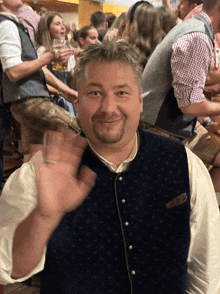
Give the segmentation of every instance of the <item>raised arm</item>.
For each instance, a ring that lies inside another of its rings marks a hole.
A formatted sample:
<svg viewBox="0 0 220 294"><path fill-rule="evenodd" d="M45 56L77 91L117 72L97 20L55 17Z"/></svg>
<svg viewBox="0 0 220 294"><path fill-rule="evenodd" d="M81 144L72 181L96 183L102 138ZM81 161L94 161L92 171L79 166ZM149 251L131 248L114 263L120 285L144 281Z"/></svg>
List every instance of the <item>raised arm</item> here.
<svg viewBox="0 0 220 294"><path fill-rule="evenodd" d="M44 162L39 162L36 166L38 173L38 178L37 182L38 190L38 204L31 214L19 225L15 232L13 246L13 265L12 278L17 279L26 275L32 271L37 266L41 259L45 247L51 235L58 225L62 218L66 213L75 209L82 203L94 185L96 176L95 173L86 167L79 168L82 155L87 144L86 140L80 136L68 130L64 130L60 133L51 132L49 135L49 143L44 150Z"/></svg>

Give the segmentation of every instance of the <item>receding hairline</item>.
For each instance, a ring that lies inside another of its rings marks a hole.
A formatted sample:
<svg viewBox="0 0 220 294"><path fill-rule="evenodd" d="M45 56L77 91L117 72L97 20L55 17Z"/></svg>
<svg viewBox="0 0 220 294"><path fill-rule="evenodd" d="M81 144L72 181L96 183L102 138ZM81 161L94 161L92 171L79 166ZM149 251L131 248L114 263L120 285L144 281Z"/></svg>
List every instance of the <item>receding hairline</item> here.
<svg viewBox="0 0 220 294"><path fill-rule="evenodd" d="M131 68L134 78L134 80L138 87L140 94L142 91L142 84L140 79L140 82L137 78L137 74L136 76L134 68L129 62L117 60L110 60L112 59L106 60L100 60L96 59L98 60L89 60L84 64L83 71L82 71L80 76L80 80L78 80L77 85L77 91L80 92L81 86L83 83L86 77L88 66L92 64L93 63L105 63L110 65L115 64L127 65L128 66ZM127 85L129 86L128 83Z"/></svg>

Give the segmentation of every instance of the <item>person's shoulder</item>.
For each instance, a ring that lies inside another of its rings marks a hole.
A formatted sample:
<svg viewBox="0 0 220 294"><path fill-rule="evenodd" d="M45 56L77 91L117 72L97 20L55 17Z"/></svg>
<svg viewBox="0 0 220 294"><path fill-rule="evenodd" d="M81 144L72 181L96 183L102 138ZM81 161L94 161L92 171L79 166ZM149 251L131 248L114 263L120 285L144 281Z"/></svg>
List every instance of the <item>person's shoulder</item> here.
<svg viewBox="0 0 220 294"><path fill-rule="evenodd" d="M179 154L180 150L181 151L185 153L185 148L182 142L177 138L176 140L169 137L164 136L152 133L146 130L141 129L140 131L145 138L147 146L147 148L150 148L155 151L158 150L159 150L160 153L163 149L164 152L172 153L174 154L175 153Z"/></svg>
<svg viewBox="0 0 220 294"><path fill-rule="evenodd" d="M19 36L18 28L16 24L12 21L7 19L0 22L0 34L1 38L12 39L15 37L13 36Z"/></svg>
<svg viewBox="0 0 220 294"><path fill-rule="evenodd" d="M6 16L0 14L0 20L1 34L5 33L8 34L9 34L14 31L18 31L17 24L16 26L16 21L9 19L11 18L5 17ZM1 17L2 16L4 17Z"/></svg>

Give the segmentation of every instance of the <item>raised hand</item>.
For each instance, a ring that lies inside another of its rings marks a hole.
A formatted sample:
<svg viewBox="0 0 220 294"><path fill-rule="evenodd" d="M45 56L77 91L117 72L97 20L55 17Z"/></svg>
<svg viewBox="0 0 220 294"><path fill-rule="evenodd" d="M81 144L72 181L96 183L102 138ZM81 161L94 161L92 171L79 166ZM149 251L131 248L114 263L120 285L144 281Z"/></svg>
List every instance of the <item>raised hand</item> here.
<svg viewBox="0 0 220 294"><path fill-rule="evenodd" d="M77 135L72 131L64 129L59 132L51 132L47 133L46 143L44 147L43 154L44 161L37 164L38 176L37 182L38 190L38 205L35 211L40 215L47 218L52 218L58 216L62 216L66 213L75 209L83 202L95 184L96 174L87 167L79 167L83 153L87 145L87 140L79 135Z"/></svg>

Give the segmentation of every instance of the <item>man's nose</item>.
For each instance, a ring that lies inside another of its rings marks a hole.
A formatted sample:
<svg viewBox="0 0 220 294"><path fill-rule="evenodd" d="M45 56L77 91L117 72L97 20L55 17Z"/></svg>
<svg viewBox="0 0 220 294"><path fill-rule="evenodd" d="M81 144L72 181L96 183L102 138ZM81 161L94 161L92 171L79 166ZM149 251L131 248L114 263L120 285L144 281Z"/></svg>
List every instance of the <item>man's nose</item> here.
<svg viewBox="0 0 220 294"><path fill-rule="evenodd" d="M104 95L106 96L102 98L101 106L101 110L106 113L111 113L115 111L117 107L116 101L115 100L113 96L114 95L106 94L108 95Z"/></svg>

